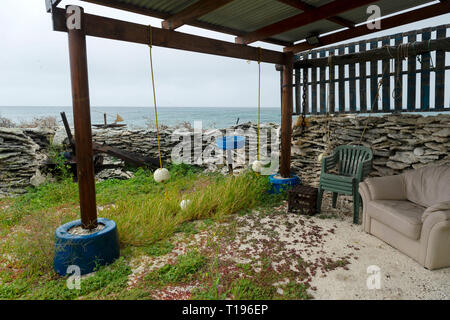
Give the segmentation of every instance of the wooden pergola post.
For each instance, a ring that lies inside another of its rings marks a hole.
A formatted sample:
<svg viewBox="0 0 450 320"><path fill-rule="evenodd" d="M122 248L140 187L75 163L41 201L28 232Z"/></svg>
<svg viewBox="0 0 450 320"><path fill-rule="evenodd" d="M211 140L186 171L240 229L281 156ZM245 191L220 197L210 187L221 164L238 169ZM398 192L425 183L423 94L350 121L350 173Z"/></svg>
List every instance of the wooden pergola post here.
<svg viewBox="0 0 450 320"><path fill-rule="evenodd" d="M94 172L92 138L90 112L89 87L88 82L88 72L84 12L83 8L80 8L80 28L68 28L68 32L70 63L72 91L74 121L77 169L80 205L82 227L86 229L92 229L97 227L97 215Z"/></svg>
<svg viewBox="0 0 450 320"><path fill-rule="evenodd" d="M281 143L280 166L280 173L283 178L290 178L291 152L292 115L293 105L293 53L286 53L285 58L285 63L282 70L282 96L281 119Z"/></svg>

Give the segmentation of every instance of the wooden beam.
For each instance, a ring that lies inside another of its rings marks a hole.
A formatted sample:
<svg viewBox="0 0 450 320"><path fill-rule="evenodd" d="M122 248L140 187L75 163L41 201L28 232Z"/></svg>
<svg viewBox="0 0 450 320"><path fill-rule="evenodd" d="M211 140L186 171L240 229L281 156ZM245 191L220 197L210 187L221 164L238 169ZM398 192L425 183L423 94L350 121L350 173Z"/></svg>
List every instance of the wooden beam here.
<svg viewBox="0 0 450 320"><path fill-rule="evenodd" d="M93 229L97 227L97 213L95 187L93 154L91 124L90 115L90 107L88 77L88 67L87 63L85 23L83 10L81 7L81 28L68 30L69 48L72 90L76 153L77 161L77 172L80 203L81 220L83 229Z"/></svg>
<svg viewBox="0 0 450 320"><path fill-rule="evenodd" d="M334 56L332 60L332 65L342 65L366 62L366 61L377 60L390 59L393 57L397 57L400 49L398 45L396 46L387 46L367 51L347 54L340 56ZM450 37L426 41L418 42L408 45L407 50L404 44L402 45L401 54L407 56L415 56L424 53L438 50L450 52ZM324 67L329 65L329 57L301 60L295 63L295 67L298 68Z"/></svg>
<svg viewBox="0 0 450 320"><path fill-rule="evenodd" d="M195 52L255 61L260 57L262 62L281 64L285 64L285 55L281 52L270 50L257 48L209 38L163 29L152 27L152 37L154 46L158 46ZM143 25L114 19L88 14L84 14L86 35L141 44L150 44L150 27ZM54 26L55 31L67 32L65 17L65 10L61 9L56 9L53 14Z"/></svg>
<svg viewBox="0 0 450 320"><path fill-rule="evenodd" d="M134 5L126 3L118 2L107 0L80 0L82 1L112 8L126 11L147 16L153 17L161 19L168 19L171 15L168 13L150 9L144 8ZM227 34L237 36L241 36L245 35L245 32L231 28L217 25L201 21L195 20L185 24L192 26L204 29ZM269 38L262 41L265 42L286 47L294 44L287 41Z"/></svg>
<svg viewBox="0 0 450 320"><path fill-rule="evenodd" d="M237 37L235 40L236 43L244 44L248 44L265 39L278 34L294 29L325 19L329 18L344 12L358 8L377 1L373 0L336 0L332 2L319 7L313 10L299 14L289 18L264 27L248 34L242 37Z"/></svg>
<svg viewBox="0 0 450 320"><path fill-rule="evenodd" d="M293 103L293 55L289 54L286 58L286 62L283 67L282 74L283 79L282 90L282 98L281 121L281 137L280 170L280 175L284 178L290 178L291 152L292 119Z"/></svg>
<svg viewBox="0 0 450 320"><path fill-rule="evenodd" d="M381 21L381 30L367 28L370 23L361 25L351 29L333 33L323 37L319 37L320 42L320 46L324 46L373 33L411 23L426 19L445 14L450 12L450 2L443 2L410 11L383 19ZM284 48L284 52L291 52L295 53L311 49L315 47L305 42L302 42L293 46Z"/></svg>
<svg viewBox="0 0 450 320"><path fill-rule="evenodd" d="M316 7L304 2L301 0L276 0L278 1L285 4L306 12L310 12L316 9ZM355 26L355 23L352 22L346 19L336 16L328 18L327 19L327 20L343 26L346 27L351 28Z"/></svg>
<svg viewBox="0 0 450 320"><path fill-rule="evenodd" d="M174 30L179 27L198 18L223 6L233 1L234 0L199 0L199 1L189 6L176 14L171 16L167 19L162 22L162 27L165 29Z"/></svg>

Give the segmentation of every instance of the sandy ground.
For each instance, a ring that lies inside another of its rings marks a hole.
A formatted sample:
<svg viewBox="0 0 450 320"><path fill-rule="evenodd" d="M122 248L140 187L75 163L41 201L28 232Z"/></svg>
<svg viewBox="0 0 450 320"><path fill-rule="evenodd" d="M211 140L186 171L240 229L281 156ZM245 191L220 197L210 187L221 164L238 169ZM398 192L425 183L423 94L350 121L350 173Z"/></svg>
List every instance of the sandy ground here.
<svg viewBox="0 0 450 320"><path fill-rule="evenodd" d="M268 261L275 272L288 274L298 282L308 283L309 287L308 292L316 299L450 299L450 268L429 271L407 256L380 240L364 232L361 225L353 225L351 215L351 204L345 197L339 201L337 209L330 208L330 198L325 198L324 203L323 216L306 217L302 215L287 213L287 203L269 212L255 212L247 215L234 217L231 221L220 225L216 230L221 230L223 237L211 230L201 232L188 239L183 239L179 235L174 239L176 247L172 252L165 256L155 258L147 257L135 260L133 273L130 277L130 285L134 284L148 272L175 261L178 254L182 254L191 248L204 248L212 237L219 243L220 249L218 255L221 260L235 263L250 263L256 272L261 268L261 261ZM188 292L192 287L170 288L170 294L156 298L189 298ZM367 272L370 266L379 270L380 287L369 289L367 283L371 274Z"/></svg>

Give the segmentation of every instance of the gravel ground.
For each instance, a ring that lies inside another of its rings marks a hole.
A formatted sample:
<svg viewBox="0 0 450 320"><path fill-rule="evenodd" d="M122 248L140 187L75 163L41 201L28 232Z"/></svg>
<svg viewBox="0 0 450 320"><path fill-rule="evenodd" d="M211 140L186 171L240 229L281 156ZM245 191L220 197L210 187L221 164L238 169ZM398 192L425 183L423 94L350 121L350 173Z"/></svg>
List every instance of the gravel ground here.
<svg viewBox="0 0 450 320"><path fill-rule="evenodd" d="M269 261L273 272L286 276L285 282L294 281L304 283L308 286L308 293L317 299L450 299L450 268L429 271L410 258L378 239L364 232L361 226L352 223L350 198L342 197L338 202L338 209L330 208L330 199L325 197L322 215L311 217L287 213L287 203L269 212L256 212L242 216L235 216L229 222L218 225L217 230L221 230L222 236L211 230L201 232L187 239L179 236L171 241L175 244L175 249L165 257L145 257L135 260L132 274L129 279L131 287L150 271L161 267L166 263L174 263L177 255L185 253L188 248L198 248L207 251L206 244L211 237L220 244L218 258L222 261L228 261L230 265L240 263L250 263L255 271L261 270L261 263ZM154 296L155 299L189 299L188 292L198 284L192 286L170 287ZM370 275L367 269L371 266L379 267L380 285L379 289L368 289L367 282ZM283 280L271 284L277 287L283 284ZM282 294L282 289L278 287L278 292Z"/></svg>

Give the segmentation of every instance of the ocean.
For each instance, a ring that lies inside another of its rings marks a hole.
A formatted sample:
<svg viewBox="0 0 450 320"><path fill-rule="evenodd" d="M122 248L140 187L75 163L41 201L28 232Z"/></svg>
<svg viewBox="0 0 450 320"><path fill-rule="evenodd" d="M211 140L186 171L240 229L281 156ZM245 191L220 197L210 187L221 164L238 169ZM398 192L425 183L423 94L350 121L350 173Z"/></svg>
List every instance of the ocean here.
<svg viewBox="0 0 450 320"><path fill-rule="evenodd" d="M252 108L244 107L240 108L234 107L225 108L213 107L160 107L158 110L158 120L160 125L174 126L187 121L193 125L194 121L202 121L202 125L204 129L215 128L227 128L237 123L251 122L257 122L257 108ZM154 107L91 107L91 120L92 124L102 124L104 121L104 113L106 113L108 123L112 123L116 118L118 113L124 120L122 123L126 124L130 128L146 128L149 124L154 126L155 120ZM15 122L29 121L41 117L54 116L62 126L60 112L65 112L69 122L73 124L73 116L72 107L6 107L0 106L0 117L7 118ZM280 123L281 116L281 112L280 108L261 108L261 123L269 122Z"/></svg>

